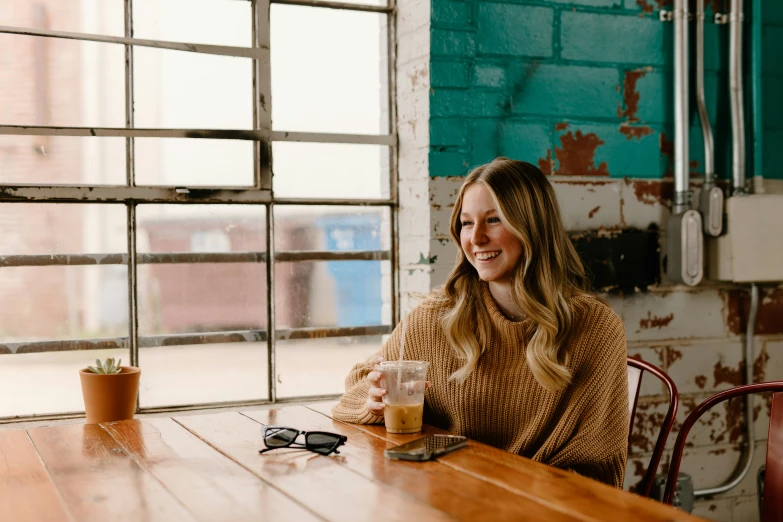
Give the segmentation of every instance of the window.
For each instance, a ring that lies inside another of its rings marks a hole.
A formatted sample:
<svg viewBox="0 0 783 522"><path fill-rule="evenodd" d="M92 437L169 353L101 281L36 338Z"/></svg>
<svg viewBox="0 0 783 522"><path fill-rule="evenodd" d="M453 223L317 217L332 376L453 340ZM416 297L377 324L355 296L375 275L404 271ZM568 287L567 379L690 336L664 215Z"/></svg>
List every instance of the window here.
<svg viewBox="0 0 783 522"><path fill-rule="evenodd" d="M396 147L390 67L390 6L377 0L348 0L344 3L305 0L157 0L0 0L0 46L7 50L0 59L0 310L0 419L66 414L83 410L78 371L97 358L116 357L142 368L140 411L222 404L246 404L337 395L351 365L377 351L397 316L394 232L396 225Z"/></svg>

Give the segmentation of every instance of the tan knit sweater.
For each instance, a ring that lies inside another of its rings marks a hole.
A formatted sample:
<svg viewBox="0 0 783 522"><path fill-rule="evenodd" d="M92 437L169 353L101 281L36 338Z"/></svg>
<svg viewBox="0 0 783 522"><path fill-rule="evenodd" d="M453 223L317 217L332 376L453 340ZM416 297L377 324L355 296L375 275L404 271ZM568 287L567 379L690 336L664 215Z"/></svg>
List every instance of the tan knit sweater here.
<svg viewBox="0 0 783 522"><path fill-rule="evenodd" d="M621 320L610 308L593 298L575 298L574 329L566 348L571 357L567 364L572 373L572 384L557 393L547 392L534 378L525 359L525 343L530 334L530 321L513 322L507 319L498 308L486 285L482 285L483 299L493 323L492 333L477 366L463 384L448 379L462 364L447 341L440 324L441 310L419 306L410 313L407 321L404 359L429 361L428 379L433 383L425 398L424 422L556 467L573 471L617 487L622 487L627 455L628 427L628 401L625 330ZM365 378L372 368L369 360L354 366L346 380L346 392L333 410L334 417L345 422L368 424L383 422L383 417L370 413L365 406L369 384ZM399 358L400 330L398 326L380 351L385 361Z"/></svg>

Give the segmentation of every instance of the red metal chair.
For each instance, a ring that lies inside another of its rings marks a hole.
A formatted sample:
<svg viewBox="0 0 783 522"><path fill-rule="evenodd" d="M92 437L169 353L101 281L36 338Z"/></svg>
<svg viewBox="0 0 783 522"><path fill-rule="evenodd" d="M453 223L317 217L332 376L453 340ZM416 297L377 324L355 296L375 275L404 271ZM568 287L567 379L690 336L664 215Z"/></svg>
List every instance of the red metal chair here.
<svg viewBox="0 0 783 522"><path fill-rule="evenodd" d="M761 521L783 521L783 393L774 393L772 403L767 448L765 479ZM679 433L673 450L664 497L664 503L672 504L686 438L691 428L704 413L714 406L724 401L754 393L767 392L783 392L783 381L775 381L744 385L720 392L710 397L697 406L685 420Z"/></svg>
<svg viewBox="0 0 783 522"><path fill-rule="evenodd" d="M678 394L676 386L672 379L656 366L635 358L627 357L628 371L629 413L629 450L634 419L643 373L646 371L661 380L666 385L669 395L669 406L658 436L648 467L642 480L637 487L637 493L643 496L648 497L669 435L671 431L678 406Z"/></svg>

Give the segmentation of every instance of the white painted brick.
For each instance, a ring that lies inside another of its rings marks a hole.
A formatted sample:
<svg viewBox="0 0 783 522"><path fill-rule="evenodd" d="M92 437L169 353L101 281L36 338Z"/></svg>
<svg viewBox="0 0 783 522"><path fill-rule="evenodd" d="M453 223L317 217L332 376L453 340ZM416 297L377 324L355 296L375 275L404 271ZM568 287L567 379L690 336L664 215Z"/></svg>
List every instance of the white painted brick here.
<svg viewBox="0 0 783 522"><path fill-rule="evenodd" d="M722 500L711 499L707 500L695 500L691 514L699 517L718 522L732 522L732 518L734 503L734 499L724 499Z"/></svg>
<svg viewBox="0 0 783 522"><path fill-rule="evenodd" d="M743 359L743 346L739 340L709 340L668 346L668 367L666 372L675 382L681 394L713 393L741 384L743 379L740 365Z"/></svg>
<svg viewBox="0 0 783 522"><path fill-rule="evenodd" d="M432 255L429 250L430 248L430 240L425 236L417 237L409 236L404 243L400 244L399 261L400 267L406 267L416 265L419 263L422 255L426 258L428 258Z"/></svg>
<svg viewBox="0 0 783 522"><path fill-rule="evenodd" d="M456 176L450 176L448 177L435 177L432 181L431 191L433 199L430 201L434 204L442 207L453 206L460 188L464 181L464 177Z"/></svg>
<svg viewBox="0 0 783 522"><path fill-rule="evenodd" d="M742 459L740 449L730 446L721 446L727 450L720 454L716 454L715 448L686 448L680 471L687 473L693 477L695 489L700 489L718 486L724 483L733 476L733 472ZM756 472L765 461L766 451L766 442L760 442L755 445L754 457L750 467L751 471L736 487L721 495L716 495L716 499L756 496Z"/></svg>
<svg viewBox="0 0 783 522"><path fill-rule="evenodd" d="M398 163L398 171L400 183L400 187L407 181L429 179L428 172L428 147L423 149L413 149L401 142Z"/></svg>
<svg viewBox="0 0 783 522"><path fill-rule="evenodd" d="M422 58L429 58L430 54L430 35L429 24L409 32L403 33L398 33L397 60L398 69L407 63Z"/></svg>
<svg viewBox="0 0 783 522"><path fill-rule="evenodd" d="M398 187L400 207L404 209L429 209L429 179L418 179L416 180L407 180L400 183ZM428 217L427 222L431 221Z"/></svg>
<svg viewBox="0 0 783 522"><path fill-rule="evenodd" d="M419 293L428 293L430 289L430 283L431 275L429 266L420 265L418 266L414 265L400 268L400 290L402 294Z"/></svg>
<svg viewBox="0 0 783 522"><path fill-rule="evenodd" d="M397 11L397 33L399 41L405 38L399 38L410 34L418 30L425 30L429 31L430 23L431 4L430 0L403 0L396 3Z"/></svg>
<svg viewBox="0 0 783 522"><path fill-rule="evenodd" d="M423 208L409 208L401 209L399 215L399 224L400 244L412 238L421 237L429 240L429 228L428 224L429 218L429 210L425 207ZM401 245L401 250L404 248Z"/></svg>
<svg viewBox="0 0 783 522"><path fill-rule="evenodd" d="M433 288L444 284L451 270L453 265L447 265L437 264L433 265L433 269L431 277L431 287Z"/></svg>
<svg viewBox="0 0 783 522"><path fill-rule="evenodd" d="M622 184L621 199L622 197L622 212L625 226L634 228L647 229L651 223L661 225L670 214L670 209L663 203L654 197L645 195L644 187L650 184L656 184L661 182L654 181L627 179Z"/></svg>
<svg viewBox="0 0 783 522"><path fill-rule="evenodd" d="M436 264L441 265L448 265L449 267L453 266L456 256L457 249L451 240L439 240L431 240L430 245L430 252L432 256L437 256Z"/></svg>
<svg viewBox="0 0 783 522"><path fill-rule="evenodd" d="M453 210L453 206L446 207L431 208L431 231L433 239L448 238L450 239L450 231L451 215Z"/></svg>
<svg viewBox="0 0 783 522"><path fill-rule="evenodd" d="M760 516L759 512L757 496L744 496L735 499L732 512L732 522L757 522ZM755 473L749 473L751 474L755 476Z"/></svg>
<svg viewBox="0 0 783 522"><path fill-rule="evenodd" d="M641 456L650 455L654 449L655 444L660 433L663 418L664 418L668 409L668 399L661 398L651 399L640 398L634 417L633 431L632 431L630 451L634 458L640 458Z"/></svg>
<svg viewBox="0 0 783 522"><path fill-rule="evenodd" d="M429 116L429 96L428 91L417 91L403 94L397 97L398 107L398 121L400 124L404 122L416 122L419 120L427 120Z"/></svg>
<svg viewBox="0 0 783 522"><path fill-rule="evenodd" d="M687 440L688 447L696 447L705 448L713 454L720 454L725 452L725 448L740 442L745 439L741 428L742 414L741 404L738 403L739 407L732 407L733 414L730 414L729 404L725 402L715 406L701 416L688 433ZM683 422L686 418L708 395L701 395L697 396L681 396L680 407L677 414L674 428L667 443L667 448L672 448L678 435Z"/></svg>
<svg viewBox="0 0 783 522"><path fill-rule="evenodd" d="M591 181L567 182L557 180L553 184L560 206L565 228L570 231L576 231L600 228L601 227L608 228L620 226L622 222L621 216L620 195L623 181Z"/></svg>
<svg viewBox="0 0 783 522"><path fill-rule="evenodd" d="M723 300L716 289L693 290L677 290L667 292L657 292L637 293L627 297L623 304L623 316L628 340L651 340L685 338L713 338L725 336L726 332L722 316Z"/></svg>
<svg viewBox="0 0 783 522"><path fill-rule="evenodd" d="M429 59L425 57L407 63L397 68L397 81L398 93L405 93L405 95L419 91L428 91L430 87L430 80Z"/></svg>
<svg viewBox="0 0 783 522"><path fill-rule="evenodd" d="M398 122L398 135L400 143L405 143L406 147L410 147L414 149L419 149L428 147L430 142L429 127L426 119L421 118L413 120Z"/></svg>

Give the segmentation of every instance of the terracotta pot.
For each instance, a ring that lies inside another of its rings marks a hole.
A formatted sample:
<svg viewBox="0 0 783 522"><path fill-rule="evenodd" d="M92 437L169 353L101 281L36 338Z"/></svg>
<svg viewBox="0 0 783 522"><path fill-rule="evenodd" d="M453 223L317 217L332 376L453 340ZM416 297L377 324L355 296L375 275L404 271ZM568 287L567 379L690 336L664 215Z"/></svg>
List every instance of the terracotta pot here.
<svg viewBox="0 0 783 522"><path fill-rule="evenodd" d="M79 370L86 413L87 424L133 419L136 408L140 375L140 369L136 367L122 366L119 374L95 374L86 369Z"/></svg>

